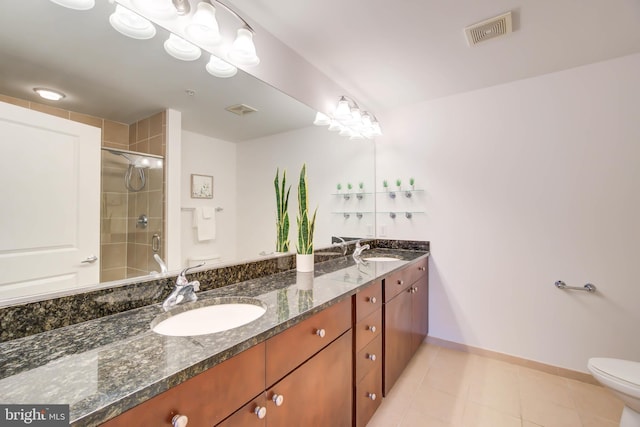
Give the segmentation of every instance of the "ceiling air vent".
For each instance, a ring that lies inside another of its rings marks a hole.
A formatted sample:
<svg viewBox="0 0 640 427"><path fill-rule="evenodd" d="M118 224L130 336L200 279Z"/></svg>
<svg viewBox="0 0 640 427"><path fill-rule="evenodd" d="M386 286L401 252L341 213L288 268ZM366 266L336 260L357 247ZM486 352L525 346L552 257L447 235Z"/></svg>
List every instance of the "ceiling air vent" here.
<svg viewBox="0 0 640 427"><path fill-rule="evenodd" d="M472 25L465 28L465 32L469 46L473 46L481 42L507 34L512 32L512 12L508 12L503 14Z"/></svg>
<svg viewBox="0 0 640 427"><path fill-rule="evenodd" d="M252 107L245 104L239 104L231 106L230 106L225 109L230 112L231 112L240 116L242 116L249 113L257 112L258 110Z"/></svg>

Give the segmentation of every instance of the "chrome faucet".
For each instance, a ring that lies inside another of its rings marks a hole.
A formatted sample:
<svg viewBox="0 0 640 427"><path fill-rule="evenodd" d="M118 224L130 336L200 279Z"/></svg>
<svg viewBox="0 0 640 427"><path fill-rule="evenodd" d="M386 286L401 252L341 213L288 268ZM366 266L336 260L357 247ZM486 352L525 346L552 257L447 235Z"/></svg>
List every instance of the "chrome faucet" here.
<svg viewBox="0 0 640 427"><path fill-rule="evenodd" d="M369 244L361 245L359 239L356 243L354 251L352 256L355 262L359 263L363 262L361 258L361 256L364 250L366 250L370 249L370 245Z"/></svg>
<svg viewBox="0 0 640 427"><path fill-rule="evenodd" d="M347 244L344 238L337 236L335 236L331 238L334 239L339 240L339 242L333 242L332 245L335 245L341 248L342 252L342 256L346 256L347 250Z"/></svg>
<svg viewBox="0 0 640 427"><path fill-rule="evenodd" d="M200 265L185 268L181 272L176 280L176 286L170 295L166 298L162 304L163 309L167 311L179 304L185 302L193 302L197 300L196 290L197 292L199 289L199 281L195 280L190 283L186 277L186 274L189 270L203 266L205 263L198 264Z"/></svg>

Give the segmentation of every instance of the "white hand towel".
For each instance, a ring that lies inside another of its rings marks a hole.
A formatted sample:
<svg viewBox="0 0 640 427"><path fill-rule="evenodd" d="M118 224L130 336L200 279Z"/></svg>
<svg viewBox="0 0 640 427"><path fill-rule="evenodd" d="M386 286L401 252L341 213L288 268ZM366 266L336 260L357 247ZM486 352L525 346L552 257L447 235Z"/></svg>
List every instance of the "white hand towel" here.
<svg viewBox="0 0 640 427"><path fill-rule="evenodd" d="M216 238L216 231L215 210L212 208L204 207L198 207L194 209L193 223L193 227L197 229L197 237L198 241L212 240Z"/></svg>

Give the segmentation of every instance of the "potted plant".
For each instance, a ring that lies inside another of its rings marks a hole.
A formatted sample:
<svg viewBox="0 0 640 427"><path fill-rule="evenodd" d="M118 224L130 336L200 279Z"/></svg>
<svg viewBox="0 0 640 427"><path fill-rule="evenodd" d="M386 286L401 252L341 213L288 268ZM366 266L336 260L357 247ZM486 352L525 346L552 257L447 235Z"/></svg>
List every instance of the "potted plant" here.
<svg viewBox="0 0 640 427"><path fill-rule="evenodd" d="M296 267L298 271L313 271L314 264L313 253L313 238L317 209L317 207L311 216L309 215L308 202L308 194L306 168L306 164L303 164L300 174L298 189L298 214L297 219L298 233L296 263Z"/></svg>
<svg viewBox="0 0 640 427"><path fill-rule="evenodd" d="M363 196L364 188L364 182L359 182L358 186L361 193L357 194L357 198L358 200L362 200Z"/></svg>
<svg viewBox="0 0 640 427"><path fill-rule="evenodd" d="M277 218L276 222L277 228L277 235L276 252L285 253L289 251L289 227L290 225L288 211L288 204L291 185L286 189L286 170L283 171L282 182L279 182L279 169L278 167L274 181L274 185L276 194L277 210Z"/></svg>
<svg viewBox="0 0 640 427"><path fill-rule="evenodd" d="M409 180L409 184L410 184L412 190L416 189L415 188L415 180L412 176Z"/></svg>
<svg viewBox="0 0 640 427"><path fill-rule="evenodd" d="M401 189L401 181L400 179L396 179L396 185L398 189L399 192Z"/></svg>
<svg viewBox="0 0 640 427"><path fill-rule="evenodd" d="M388 182L387 180L383 180L383 185L384 191L388 191Z"/></svg>
<svg viewBox="0 0 640 427"><path fill-rule="evenodd" d="M342 189L342 184L340 183L338 183L336 187L337 189L337 193L339 194Z"/></svg>

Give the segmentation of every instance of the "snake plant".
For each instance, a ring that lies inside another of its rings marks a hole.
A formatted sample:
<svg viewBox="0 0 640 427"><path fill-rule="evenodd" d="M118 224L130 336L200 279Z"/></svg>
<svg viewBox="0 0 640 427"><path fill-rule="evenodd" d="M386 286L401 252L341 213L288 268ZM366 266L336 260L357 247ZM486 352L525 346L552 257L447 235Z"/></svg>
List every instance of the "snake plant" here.
<svg viewBox="0 0 640 427"><path fill-rule="evenodd" d="M308 205L308 193L306 169L306 164L303 164L300 174L298 189L298 214L297 219L298 231L297 254L313 254L313 238L317 208L316 209L311 217L309 216Z"/></svg>
<svg viewBox="0 0 640 427"><path fill-rule="evenodd" d="M291 186L288 187L285 193L286 183L286 170L283 171L282 179L282 183L279 182L279 169L278 167L274 181L274 185L276 194L277 208L277 218L276 222L277 228L277 235L276 252L289 252L289 226L288 203Z"/></svg>

